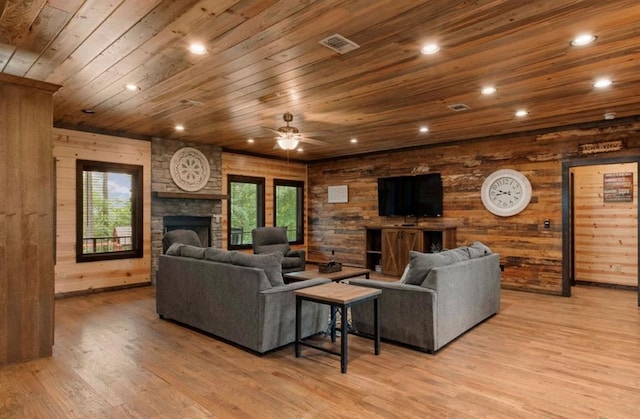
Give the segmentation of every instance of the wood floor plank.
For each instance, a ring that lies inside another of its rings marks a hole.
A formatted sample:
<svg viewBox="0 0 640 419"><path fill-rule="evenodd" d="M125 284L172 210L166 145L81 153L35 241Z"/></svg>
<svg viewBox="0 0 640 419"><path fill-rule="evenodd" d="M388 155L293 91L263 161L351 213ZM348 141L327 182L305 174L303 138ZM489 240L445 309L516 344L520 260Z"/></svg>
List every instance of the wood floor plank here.
<svg viewBox="0 0 640 419"><path fill-rule="evenodd" d="M502 290L502 311L433 355L383 341L380 356L373 355L373 341L356 336L349 336L349 373L340 374L339 357L304 347L301 358L295 358L292 344L260 357L175 323L159 319L155 311L155 287L139 288L56 300L56 340L53 357L0 368L0 418L47 417L203 417L237 418L342 417L441 417L474 418L554 417L565 418L590 417L640 418L640 405L633 402L640 393L640 310L636 305L637 294L631 291L591 287L575 287L571 298Z"/></svg>

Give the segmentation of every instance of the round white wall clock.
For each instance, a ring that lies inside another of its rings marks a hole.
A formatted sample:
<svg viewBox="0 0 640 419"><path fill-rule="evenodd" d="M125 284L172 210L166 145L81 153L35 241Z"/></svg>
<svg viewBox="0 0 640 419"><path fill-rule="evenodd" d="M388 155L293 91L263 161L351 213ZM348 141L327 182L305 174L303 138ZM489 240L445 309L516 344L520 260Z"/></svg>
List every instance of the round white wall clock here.
<svg viewBox="0 0 640 419"><path fill-rule="evenodd" d="M173 180L179 188L189 192L197 191L203 188L209 180L210 173L210 169L208 161L205 155L197 149L189 147L184 147L175 152L170 161L170 173Z"/></svg>
<svg viewBox="0 0 640 419"><path fill-rule="evenodd" d="M510 169L502 169L494 172L487 177L482 185L481 194L482 201L485 207L492 213L499 216L511 216L519 213L526 208L530 201L532 192L531 185L528 179L520 172Z"/></svg>

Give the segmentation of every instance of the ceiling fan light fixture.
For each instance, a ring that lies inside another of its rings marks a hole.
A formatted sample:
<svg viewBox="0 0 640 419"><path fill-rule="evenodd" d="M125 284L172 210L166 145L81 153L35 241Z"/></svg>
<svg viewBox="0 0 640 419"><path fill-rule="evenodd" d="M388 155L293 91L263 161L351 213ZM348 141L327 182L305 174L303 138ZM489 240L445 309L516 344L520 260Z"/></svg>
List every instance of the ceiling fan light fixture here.
<svg viewBox="0 0 640 419"><path fill-rule="evenodd" d="M285 136L287 137L282 137L277 140L277 143L280 148L284 150L294 150L298 146L299 142L300 141L293 136Z"/></svg>

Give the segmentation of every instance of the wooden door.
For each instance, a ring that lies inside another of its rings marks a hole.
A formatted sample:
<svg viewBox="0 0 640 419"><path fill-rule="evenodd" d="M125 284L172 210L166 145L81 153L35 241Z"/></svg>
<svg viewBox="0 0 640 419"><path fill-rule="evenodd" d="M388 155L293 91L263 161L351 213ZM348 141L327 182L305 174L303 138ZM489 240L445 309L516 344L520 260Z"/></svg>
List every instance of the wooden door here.
<svg viewBox="0 0 640 419"><path fill-rule="evenodd" d="M405 267L409 260L409 251L414 250L419 251L423 251L423 231L416 229L382 229L382 258L383 274L399 276L403 273Z"/></svg>
<svg viewBox="0 0 640 419"><path fill-rule="evenodd" d="M399 248L397 257L398 269L399 274L402 274L406 265L409 261L409 252L413 250L423 252L423 231L411 229L402 230L400 239L398 244Z"/></svg>
<svg viewBox="0 0 640 419"><path fill-rule="evenodd" d="M398 229L382 229L382 265L383 273L387 275L401 275L398 271L399 261L399 249L398 244L400 241L402 230Z"/></svg>

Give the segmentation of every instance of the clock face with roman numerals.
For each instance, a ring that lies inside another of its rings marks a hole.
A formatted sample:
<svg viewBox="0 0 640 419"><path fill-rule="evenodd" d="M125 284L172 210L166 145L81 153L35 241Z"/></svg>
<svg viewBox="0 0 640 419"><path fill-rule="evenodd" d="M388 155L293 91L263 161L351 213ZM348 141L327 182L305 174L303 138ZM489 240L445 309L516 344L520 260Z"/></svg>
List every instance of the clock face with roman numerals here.
<svg viewBox="0 0 640 419"><path fill-rule="evenodd" d="M485 180L482 187L481 194L482 202L489 211L498 216L511 216L517 214L526 208L531 198L531 185L527 178L519 172L511 169L501 169L489 175Z"/></svg>

